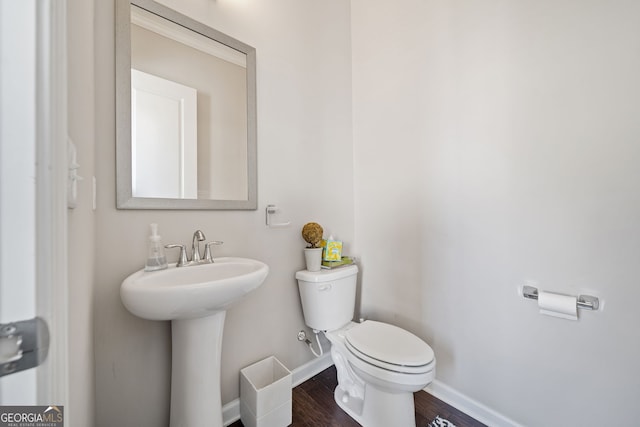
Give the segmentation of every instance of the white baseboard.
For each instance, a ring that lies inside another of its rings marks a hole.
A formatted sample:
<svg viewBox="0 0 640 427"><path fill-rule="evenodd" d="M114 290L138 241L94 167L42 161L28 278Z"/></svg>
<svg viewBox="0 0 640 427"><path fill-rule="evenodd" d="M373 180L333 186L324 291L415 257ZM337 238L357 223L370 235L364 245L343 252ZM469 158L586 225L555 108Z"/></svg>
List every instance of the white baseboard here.
<svg viewBox="0 0 640 427"><path fill-rule="evenodd" d="M329 350L323 356L314 359L293 370L292 373L292 386L295 387L313 377L328 368L334 364Z"/></svg>
<svg viewBox="0 0 640 427"><path fill-rule="evenodd" d="M312 360L297 368L292 371L292 387L295 387L323 371L334 364L329 351L322 356ZM223 418L223 425L227 426L240 419L240 399L238 398L223 406L222 410Z"/></svg>
<svg viewBox="0 0 640 427"><path fill-rule="evenodd" d="M435 379L431 384L424 389L428 393L450 405L462 412L490 427L523 427L522 425L506 417L492 409L461 393L449 386Z"/></svg>
<svg viewBox="0 0 640 427"><path fill-rule="evenodd" d="M223 420L223 425L227 426L231 424L240 419L240 400L241 399L237 398L223 406L222 410Z"/></svg>

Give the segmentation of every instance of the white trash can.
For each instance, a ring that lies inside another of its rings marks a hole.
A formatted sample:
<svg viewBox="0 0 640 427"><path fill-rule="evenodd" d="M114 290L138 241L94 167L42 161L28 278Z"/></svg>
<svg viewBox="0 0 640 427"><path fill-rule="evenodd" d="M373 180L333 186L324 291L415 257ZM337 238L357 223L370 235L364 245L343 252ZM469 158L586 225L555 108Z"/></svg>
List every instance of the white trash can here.
<svg viewBox="0 0 640 427"><path fill-rule="evenodd" d="M245 427L282 427L289 426L292 422L292 374L277 358L271 356L241 370L240 397L240 409L241 421Z"/></svg>

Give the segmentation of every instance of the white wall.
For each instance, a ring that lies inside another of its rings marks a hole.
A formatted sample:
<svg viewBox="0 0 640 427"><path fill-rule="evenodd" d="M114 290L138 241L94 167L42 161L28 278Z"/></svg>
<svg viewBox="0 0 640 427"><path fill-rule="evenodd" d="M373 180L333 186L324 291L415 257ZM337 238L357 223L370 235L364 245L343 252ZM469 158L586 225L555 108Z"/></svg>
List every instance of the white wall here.
<svg viewBox="0 0 640 427"><path fill-rule="evenodd" d="M119 287L125 277L143 266L149 222L158 222L165 243L177 242L188 243L195 229L202 229L209 240L221 240L226 243L215 251L216 256L233 255L251 257L264 261L270 266L270 273L263 286L230 309L227 316L223 342L222 369L223 404L239 397L239 369L269 355L275 355L290 369L298 367L312 358L307 348L296 340L296 333L304 326L294 272L303 267L303 241L299 233L305 222L316 221L349 244L353 241L353 197L351 125L351 64L349 4L341 0L322 1L304 0L176 1L168 2L174 8L257 48L259 209L255 211L119 211L115 209L114 5L112 1L95 1L95 148L98 195L95 243L96 263L94 322L96 363L96 426L155 427L168 424L170 375L170 328L168 323L145 321L129 314L120 302ZM267 229L264 223L264 208L273 202L282 209L280 220L291 220L291 228ZM336 181L334 185L325 185L328 177ZM170 252L170 258L175 261L177 254Z"/></svg>
<svg viewBox="0 0 640 427"><path fill-rule="evenodd" d="M507 1L405 0L401 3L370 0L352 0L354 137L357 250L363 257L363 302L365 314L401 324L431 342L438 361L437 379L525 426L562 426L631 425L637 421L640 371L640 315L634 305L640 296L637 278L640 272L640 143L640 85L639 26L640 3L633 1ZM571 294L597 294L604 302L603 312L580 312L580 321L572 322L538 315L535 303L521 299L515 290L527 280L537 281L540 288Z"/></svg>

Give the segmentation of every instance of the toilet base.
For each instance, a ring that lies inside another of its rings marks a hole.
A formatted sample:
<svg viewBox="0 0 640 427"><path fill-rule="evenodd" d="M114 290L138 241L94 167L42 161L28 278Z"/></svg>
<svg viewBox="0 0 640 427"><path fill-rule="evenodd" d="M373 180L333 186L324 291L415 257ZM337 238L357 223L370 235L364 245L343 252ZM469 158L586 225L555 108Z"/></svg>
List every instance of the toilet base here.
<svg viewBox="0 0 640 427"><path fill-rule="evenodd" d="M334 398L339 407L345 412L352 418L357 421L361 424L363 424L362 419L363 400L360 398L352 396L346 391L337 386L334 391Z"/></svg>
<svg viewBox="0 0 640 427"><path fill-rule="evenodd" d="M408 392L394 393L385 392L367 383L365 391L366 400L356 397L352 397L349 393L337 386L334 392L334 398L339 407L347 413L352 418L364 427L386 427L390 426L399 427L416 427L415 417L414 398L413 393Z"/></svg>
<svg viewBox="0 0 640 427"><path fill-rule="evenodd" d="M418 375L408 374L397 374L390 377L383 369L363 364L345 347L345 335L347 331L359 324L350 323L338 330L325 332L325 336L331 343L331 355L335 365L337 373L338 384L334 392L334 398L339 407L352 418L364 427L416 427L415 417L414 392L423 388L433 380L435 360L427 372Z"/></svg>

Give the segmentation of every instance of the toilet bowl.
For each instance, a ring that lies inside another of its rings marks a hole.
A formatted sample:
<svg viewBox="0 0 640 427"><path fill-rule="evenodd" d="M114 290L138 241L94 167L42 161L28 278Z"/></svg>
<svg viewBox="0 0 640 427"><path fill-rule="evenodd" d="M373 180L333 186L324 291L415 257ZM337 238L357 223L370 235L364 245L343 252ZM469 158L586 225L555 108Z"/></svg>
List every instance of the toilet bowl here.
<svg viewBox="0 0 640 427"><path fill-rule="evenodd" d="M435 360L433 352L430 347L416 336L400 328L388 324L368 320L360 324L351 323L337 330L324 333L332 345L331 354L338 373L338 385L334 392L335 400L342 409L362 425L366 427L391 426L415 426L414 400L413 393L422 389L433 380L435 372Z"/></svg>
<svg viewBox="0 0 640 427"><path fill-rule="evenodd" d="M334 392L335 401L344 411L364 427L384 427L392 425L399 427L415 427L415 417L413 393L424 388L435 378L435 358L432 349L420 338L403 329L386 323L369 320L359 323L352 322L355 305L355 289L358 266L348 266L336 270L315 272L302 271L296 272L306 324L316 331L322 331L331 343L331 355L338 374L338 384Z"/></svg>

